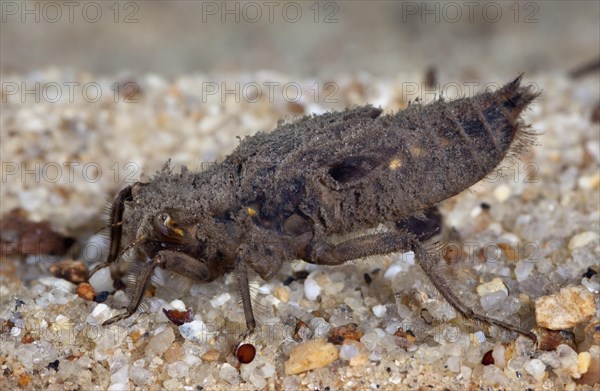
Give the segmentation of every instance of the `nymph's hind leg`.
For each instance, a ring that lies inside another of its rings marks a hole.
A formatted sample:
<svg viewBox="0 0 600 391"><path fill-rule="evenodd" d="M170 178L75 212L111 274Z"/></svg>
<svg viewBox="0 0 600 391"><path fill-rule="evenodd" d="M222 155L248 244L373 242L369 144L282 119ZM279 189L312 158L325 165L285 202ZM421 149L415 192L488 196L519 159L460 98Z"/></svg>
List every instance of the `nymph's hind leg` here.
<svg viewBox="0 0 600 391"><path fill-rule="evenodd" d="M413 251L417 261L432 283L453 308L467 318L498 326L504 329L519 333L535 340L535 335L531 332L514 325L478 314L468 307L456 296L437 266L436 260L415 237L409 234L395 233L382 233L378 234L367 235L340 243L336 245L332 245L326 242L313 241L307 262L315 264L330 265L338 265L348 261L373 255L377 255L403 251Z"/></svg>

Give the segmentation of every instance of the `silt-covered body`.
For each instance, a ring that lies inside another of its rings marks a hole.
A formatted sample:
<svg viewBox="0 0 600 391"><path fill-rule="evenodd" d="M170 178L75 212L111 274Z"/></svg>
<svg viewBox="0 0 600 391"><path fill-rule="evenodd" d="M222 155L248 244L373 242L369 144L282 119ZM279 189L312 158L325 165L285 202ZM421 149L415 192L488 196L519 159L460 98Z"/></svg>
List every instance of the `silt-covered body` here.
<svg viewBox="0 0 600 391"><path fill-rule="evenodd" d="M398 222L418 216L436 204L463 191L492 172L510 152L527 141L528 134L519 120L520 113L537 95L520 85L520 77L499 90L449 102L439 101L425 106L415 105L395 114L383 115L380 109L366 106L340 112L304 117L292 123L281 124L273 131L248 137L222 162L203 172L195 173L186 170L176 173L166 167L147 183L137 183L120 191L111 212L111 248L107 264L119 260L123 249L135 248L139 261L133 276L132 299L126 313L107 321L113 322L130 315L136 310L155 267L161 267L199 281L209 281L231 271L236 271L248 329L253 330L255 325L248 286L247 267L268 280L280 269L282 262L300 259L317 264L334 265L371 255L411 250L433 283L456 309L464 315L520 332L518 327L474 314L447 288L444 278L435 271L435 262L426 252L420 242L422 236L406 231L395 231ZM336 243L344 234L364 232L381 224L391 227L389 231L360 236Z"/></svg>

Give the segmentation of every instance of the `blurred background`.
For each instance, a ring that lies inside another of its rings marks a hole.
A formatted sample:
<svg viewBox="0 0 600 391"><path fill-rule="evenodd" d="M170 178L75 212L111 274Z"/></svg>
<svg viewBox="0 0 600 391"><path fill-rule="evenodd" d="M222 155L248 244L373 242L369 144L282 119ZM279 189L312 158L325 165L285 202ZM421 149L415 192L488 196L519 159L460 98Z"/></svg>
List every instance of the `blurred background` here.
<svg viewBox="0 0 600 391"><path fill-rule="evenodd" d="M196 72L232 72L270 69L296 76L332 77L340 73L367 72L384 77L433 65L448 75L457 75L469 70L509 77L516 73L552 70L571 70L600 56L600 2L596 1L445 1L246 1L122 1L118 2L2 1L1 72L20 74L53 66L63 69L84 70L100 75L112 75L118 72L155 73L168 77Z"/></svg>
<svg viewBox="0 0 600 391"><path fill-rule="evenodd" d="M64 232L79 232L80 226L97 224L99 211L126 183L149 177L168 160L200 171L203 163L221 160L239 144L238 138L274 128L281 119L369 103L391 112L403 109L412 101L437 99L435 91L449 98L474 95L490 82L493 89L525 71L525 80L544 93L540 99L559 99L569 104L569 110L589 118L597 108L600 88L597 67L576 81L567 74L600 60L600 1L266 1L4 1L0 2L0 60L2 83L0 122L2 181L0 208L2 213L22 206L34 220L47 219ZM571 123L559 129L559 134L576 134ZM556 142L562 156L569 156L563 144ZM557 121L548 116L549 127L557 127ZM557 102L546 111L556 113ZM532 115L542 110L535 104ZM537 130L548 130L537 122Z"/></svg>

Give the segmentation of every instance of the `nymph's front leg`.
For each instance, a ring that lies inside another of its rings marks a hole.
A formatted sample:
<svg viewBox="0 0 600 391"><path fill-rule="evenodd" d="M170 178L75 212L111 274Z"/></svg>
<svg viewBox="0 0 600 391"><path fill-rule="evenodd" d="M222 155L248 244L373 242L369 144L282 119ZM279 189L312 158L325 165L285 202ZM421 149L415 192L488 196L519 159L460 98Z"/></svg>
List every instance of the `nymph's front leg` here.
<svg viewBox="0 0 600 391"><path fill-rule="evenodd" d="M235 262L235 271L237 276L248 332L252 333L256 326L256 322L253 314L248 277L248 268L254 270L264 280L269 280L278 272L284 261L290 260L296 258L293 254L293 248L289 237L274 234L270 231L255 227L253 227L251 233L247 238L248 242L238 247Z"/></svg>
<svg viewBox="0 0 600 391"><path fill-rule="evenodd" d="M116 316L104 322L104 325L108 325L129 317L136 311L139 306L148 283L150 280L156 267L161 267L167 270L172 271L189 278L198 281L208 281L210 277L209 271L205 264L183 253L167 250L163 250L152 258L147 258L146 260L137 271L135 283L130 293L130 301L125 313Z"/></svg>
<svg viewBox="0 0 600 391"><path fill-rule="evenodd" d="M110 249L106 260L92 269L89 275L90 277L103 268L109 266L117 260L122 238L122 219L125 207L125 202L131 199L132 195L132 186L128 186L120 190L112 204L110 212ZM111 276L115 282L120 278L115 271L111 269Z"/></svg>
<svg viewBox="0 0 600 391"><path fill-rule="evenodd" d="M247 265L250 259L251 255L250 251L247 245L243 244L238 248L235 261L235 271L240 292L248 333L252 333L256 327L256 323L253 312L252 307L249 285Z"/></svg>

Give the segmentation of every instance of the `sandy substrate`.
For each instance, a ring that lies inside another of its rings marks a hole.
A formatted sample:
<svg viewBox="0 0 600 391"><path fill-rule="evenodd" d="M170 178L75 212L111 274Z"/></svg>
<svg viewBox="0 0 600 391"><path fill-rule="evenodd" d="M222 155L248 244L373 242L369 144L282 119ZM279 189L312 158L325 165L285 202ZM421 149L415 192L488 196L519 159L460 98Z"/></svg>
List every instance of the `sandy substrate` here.
<svg viewBox="0 0 600 391"><path fill-rule="evenodd" d="M147 179L167 161L199 170L227 155L239 142L237 138L275 127L278 119L369 103L395 112L417 97L426 102L433 98L419 74L400 75L391 81L364 75L327 80L300 80L278 73L183 76L170 81L155 75L99 78L89 74L47 70L25 76L6 75L19 88L40 83L36 94L25 95L4 90L1 133L2 185L0 192L2 214L19 207L34 221L49 221L54 230L78 241L66 256L3 256L0 270L1 388L90 390L315 389L325 390L402 389L598 389L600 367L599 240L600 135L598 122L592 120L600 99L597 76L573 80L559 74L527 75L525 82L544 93L522 116L540 134L535 147L498 173L442 204L445 231L440 240L455 244L453 253L442 253L454 265L448 270L458 293L478 312L516 324L534 325L534 301L569 286L578 287L576 299L591 301L593 315L574 320L575 348L560 344L547 351L535 350L530 340L460 319L435 291L409 253L384 256L332 268L303 264L286 265L269 283L256 278L253 291L261 326L257 335L247 341L257 347L257 357L249 364L240 364L231 351L245 327L234 278L228 277L206 284L187 284L167 274L156 275L157 289L150 292L144 312L105 328L100 323L120 312L127 299L122 291L113 292L107 273L98 273L93 281L96 301L103 301L104 291L112 292L101 304L78 296L74 283L52 276L49 269L59 259L74 259L92 267L106 252L106 241L94 231L102 227L102 208L127 183ZM331 364L287 376L285 368L297 346L320 337L331 338L346 324L355 323L359 332L343 334L332 347L320 341L308 353ZM446 97L480 91L485 82L474 85L472 79L438 81ZM177 327L169 321L161 309L192 309L193 321ZM559 309L555 315L573 319L572 308ZM57 84L62 97L55 98L50 82ZM70 95L66 82L79 82ZM509 80L490 80L495 87ZM98 101L91 88L102 92Z"/></svg>

